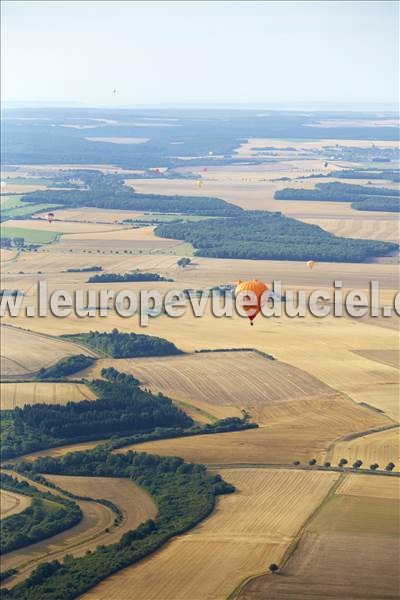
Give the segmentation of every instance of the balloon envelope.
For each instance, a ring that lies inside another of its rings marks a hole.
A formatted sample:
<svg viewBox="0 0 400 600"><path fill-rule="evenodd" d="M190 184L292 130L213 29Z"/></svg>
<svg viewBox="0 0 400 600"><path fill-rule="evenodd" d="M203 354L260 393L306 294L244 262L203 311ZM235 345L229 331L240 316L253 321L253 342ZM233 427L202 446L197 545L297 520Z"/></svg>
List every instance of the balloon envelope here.
<svg viewBox="0 0 400 600"><path fill-rule="evenodd" d="M313 260L311 260L306 263L307 265L310 269L314 268L314 267L316 264L317 263Z"/></svg>
<svg viewBox="0 0 400 600"><path fill-rule="evenodd" d="M236 298L240 292L252 292L255 296L256 299L254 304L246 304L248 303L242 305L250 320L252 322L261 310L261 308L264 304L266 300L262 298L263 293L269 289L266 284L256 279L252 279L254 280L244 282L240 280L238 282L235 291Z"/></svg>

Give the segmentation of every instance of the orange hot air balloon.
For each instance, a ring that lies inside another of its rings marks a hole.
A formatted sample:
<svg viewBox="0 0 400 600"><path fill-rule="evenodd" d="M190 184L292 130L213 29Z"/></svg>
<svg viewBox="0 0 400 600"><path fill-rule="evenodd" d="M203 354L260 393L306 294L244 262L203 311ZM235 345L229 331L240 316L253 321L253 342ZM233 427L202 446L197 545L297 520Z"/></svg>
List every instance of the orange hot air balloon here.
<svg viewBox="0 0 400 600"><path fill-rule="evenodd" d="M317 263L313 260L310 260L306 263L308 268L313 269L316 264Z"/></svg>
<svg viewBox="0 0 400 600"><path fill-rule="evenodd" d="M262 298L263 293L269 289L266 284L256 279L244 282L240 280L237 283L235 291L235 297L241 292L253 292L257 299L255 305L243 306L244 310L248 313L248 317L250 320L250 324L253 325L253 321L260 311L265 302Z"/></svg>
<svg viewBox="0 0 400 600"><path fill-rule="evenodd" d="M47 215L48 222L51 224L55 217L54 213L50 212Z"/></svg>

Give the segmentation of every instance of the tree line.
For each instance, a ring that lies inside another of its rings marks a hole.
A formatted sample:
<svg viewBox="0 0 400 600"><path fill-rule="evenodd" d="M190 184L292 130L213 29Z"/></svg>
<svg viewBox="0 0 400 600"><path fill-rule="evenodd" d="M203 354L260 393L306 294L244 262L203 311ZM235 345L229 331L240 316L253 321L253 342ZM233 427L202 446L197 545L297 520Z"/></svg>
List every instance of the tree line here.
<svg viewBox="0 0 400 600"><path fill-rule="evenodd" d="M0 554L4 554L50 537L75 525L80 522L82 515L80 507L74 501L49 493L43 493L25 481L21 481L5 473L0 473L0 480L1 488L32 497L32 503L28 508L21 512L2 519L0 523Z"/></svg>
<svg viewBox="0 0 400 600"><path fill-rule="evenodd" d="M37 379L55 379L64 378L70 375L87 368L95 362L95 358L82 354L69 356L58 361L55 365L45 368L40 369L37 374Z"/></svg>
<svg viewBox="0 0 400 600"><path fill-rule="evenodd" d="M86 283L103 283L126 282L144 282L159 281L157 282L173 281L172 279L166 278L156 273L146 272L141 272L137 271L132 273L119 274L111 273L103 273L94 275L89 277Z"/></svg>
<svg viewBox="0 0 400 600"><path fill-rule="evenodd" d="M324 201L341 202L351 202L354 209L359 210L368 210L398 212L399 208L400 193L399 190L382 187L375 187L344 183L340 182L331 182L327 183L317 183L314 189L296 188L285 188L275 192L274 198L278 200Z"/></svg>
<svg viewBox="0 0 400 600"><path fill-rule="evenodd" d="M66 338L89 347L94 350L114 358L130 358L150 356L156 356L175 355L183 353L172 343L165 339L153 336L143 334L129 333L123 333L115 328L109 333L105 332L91 331L87 333L77 334L67 334L61 337Z"/></svg>
<svg viewBox="0 0 400 600"><path fill-rule="evenodd" d="M17 600L73 600L113 573L149 555L175 535L181 534L193 527L212 512L216 495L234 492L234 487L228 484L218 475L209 476L203 466L185 463L181 458L156 456L131 451L125 454L115 454L100 448L93 451L71 453L61 458L43 457L32 463L22 463L15 468L31 477L41 474L60 474L85 476L126 477L145 488L157 503L158 511L156 518L148 520L137 528L124 534L118 543L100 547L79 558L67 557L62 564L57 560L40 565L27 580L11 589L4 591L4 599Z"/></svg>

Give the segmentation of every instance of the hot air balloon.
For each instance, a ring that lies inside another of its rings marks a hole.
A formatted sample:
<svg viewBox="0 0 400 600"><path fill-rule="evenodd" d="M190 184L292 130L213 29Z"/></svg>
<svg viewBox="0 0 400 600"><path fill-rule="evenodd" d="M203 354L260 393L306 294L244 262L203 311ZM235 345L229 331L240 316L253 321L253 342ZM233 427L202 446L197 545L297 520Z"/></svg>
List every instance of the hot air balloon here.
<svg viewBox="0 0 400 600"><path fill-rule="evenodd" d="M53 221L55 217L54 213L53 212L49 212L47 215L48 222L51 224Z"/></svg>
<svg viewBox="0 0 400 600"><path fill-rule="evenodd" d="M206 167L202 170L205 172L209 171L208 170Z"/></svg>
<svg viewBox="0 0 400 600"><path fill-rule="evenodd" d="M209 154L211 157L213 155L213 151L209 151L208 155Z"/></svg>
<svg viewBox="0 0 400 600"><path fill-rule="evenodd" d="M310 260L306 263L308 268L313 269L316 264L317 263L313 260Z"/></svg>
<svg viewBox="0 0 400 600"><path fill-rule="evenodd" d="M202 187L204 182L200 179L200 180L197 181L197 185L200 189Z"/></svg>
<svg viewBox="0 0 400 600"><path fill-rule="evenodd" d="M324 165L325 168L329 167L328 166L328 162L325 162Z"/></svg>
<svg viewBox="0 0 400 600"><path fill-rule="evenodd" d="M161 172L159 168L156 168L155 171L156 173L160 174Z"/></svg>
<svg viewBox="0 0 400 600"><path fill-rule="evenodd" d="M250 320L250 324L253 325L253 321L260 311L262 307L266 301L266 299L262 298L263 293L269 289L266 284L256 279L244 282L240 280L237 283L235 291L236 298L240 292L251 292L255 294L257 300L255 304L251 305L243 305L243 309L248 313L248 317Z"/></svg>

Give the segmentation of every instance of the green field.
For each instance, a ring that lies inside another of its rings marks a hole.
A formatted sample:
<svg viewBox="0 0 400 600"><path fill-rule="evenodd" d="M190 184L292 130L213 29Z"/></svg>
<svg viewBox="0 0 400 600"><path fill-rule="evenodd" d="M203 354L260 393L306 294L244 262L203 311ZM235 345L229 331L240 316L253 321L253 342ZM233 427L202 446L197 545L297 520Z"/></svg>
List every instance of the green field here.
<svg viewBox="0 0 400 600"><path fill-rule="evenodd" d="M33 214L55 208L60 205L54 204L46 204L44 203L40 204L28 203L21 200L22 195L12 195L8 196L2 196L1 201L1 213L3 219L10 219L23 216L27 217Z"/></svg>
<svg viewBox="0 0 400 600"><path fill-rule="evenodd" d="M7 210L7 211L15 207L19 207L25 205L25 203L21 201L21 199L22 195L2 195L1 198L1 207L2 211Z"/></svg>
<svg viewBox="0 0 400 600"><path fill-rule="evenodd" d="M59 234L58 232L23 228L13 227L1 226L0 230L0 234L2 238L15 238L17 237L24 238L26 243L36 243L41 244L53 242L57 238Z"/></svg>

